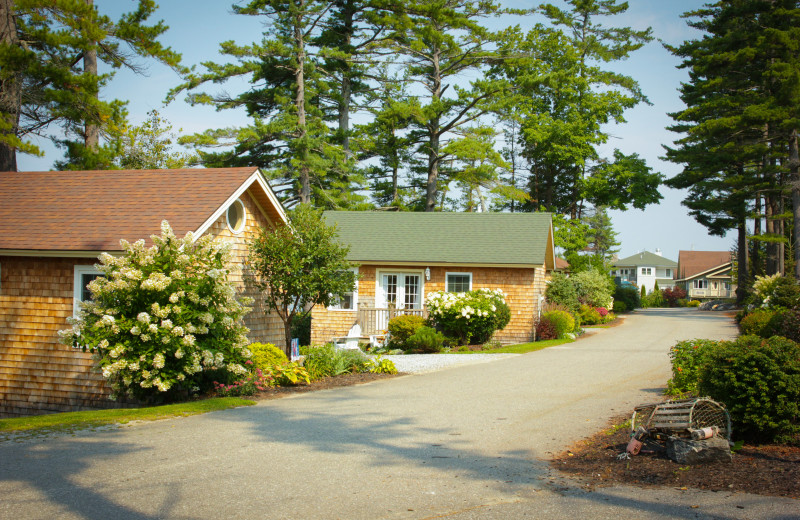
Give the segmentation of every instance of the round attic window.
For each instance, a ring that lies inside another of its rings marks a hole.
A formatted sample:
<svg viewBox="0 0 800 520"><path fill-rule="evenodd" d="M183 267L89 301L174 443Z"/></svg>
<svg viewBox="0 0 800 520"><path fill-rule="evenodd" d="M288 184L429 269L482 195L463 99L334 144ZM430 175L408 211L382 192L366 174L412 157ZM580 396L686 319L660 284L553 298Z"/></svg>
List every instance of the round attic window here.
<svg viewBox="0 0 800 520"><path fill-rule="evenodd" d="M246 214L244 204L237 198L229 207L227 211L227 223L230 230L235 234L240 233L244 228L246 220Z"/></svg>

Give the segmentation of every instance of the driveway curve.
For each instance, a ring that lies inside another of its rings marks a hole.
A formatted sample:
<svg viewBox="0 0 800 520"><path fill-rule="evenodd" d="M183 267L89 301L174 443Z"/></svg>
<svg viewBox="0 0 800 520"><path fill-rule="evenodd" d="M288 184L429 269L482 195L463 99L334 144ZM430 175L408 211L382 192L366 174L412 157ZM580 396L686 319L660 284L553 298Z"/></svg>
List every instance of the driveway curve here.
<svg viewBox="0 0 800 520"><path fill-rule="evenodd" d="M533 353L375 382L366 385L321 391L211 414L38 440L0 443L0 518L132 518L226 518L314 519L443 518L674 518L789 518L797 502L755 497L667 490L656 491L616 488L589 492L580 490L578 483L552 473L545 459L604 426L609 417L630 412L633 406L658 395L669 376L668 349L680 338L733 338L737 332L729 316L692 309L656 309L635 312L618 328L598 329L581 341Z"/></svg>

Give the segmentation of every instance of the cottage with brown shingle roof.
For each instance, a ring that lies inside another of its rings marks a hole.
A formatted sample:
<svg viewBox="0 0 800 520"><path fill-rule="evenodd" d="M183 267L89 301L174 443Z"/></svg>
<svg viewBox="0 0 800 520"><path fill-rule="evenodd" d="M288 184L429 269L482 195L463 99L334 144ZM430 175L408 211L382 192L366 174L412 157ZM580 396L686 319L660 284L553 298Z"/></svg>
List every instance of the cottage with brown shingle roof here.
<svg viewBox="0 0 800 520"><path fill-rule="evenodd" d="M283 344L283 325L277 317L264 315L266 307L256 291L245 282L240 267L248 253L247 244L261 228L272 229L287 222L283 208L257 168L43 172L0 172L0 416L60 411L104 405L108 392L89 354L58 343L57 331L67 327L67 318L76 312L78 302L87 297L86 284L100 273L93 268L100 253L121 254L120 238L132 242L159 234L162 220L167 220L178 237L192 231L197 238L207 233L231 243L234 256L233 279L243 294L255 298L254 310L245 318L250 340Z"/></svg>
<svg viewBox="0 0 800 520"><path fill-rule="evenodd" d="M732 284L732 260L731 253L727 251L687 251L679 250L678 270L676 284L686 290L688 299L706 300L713 299L726 299L735 297L736 286Z"/></svg>

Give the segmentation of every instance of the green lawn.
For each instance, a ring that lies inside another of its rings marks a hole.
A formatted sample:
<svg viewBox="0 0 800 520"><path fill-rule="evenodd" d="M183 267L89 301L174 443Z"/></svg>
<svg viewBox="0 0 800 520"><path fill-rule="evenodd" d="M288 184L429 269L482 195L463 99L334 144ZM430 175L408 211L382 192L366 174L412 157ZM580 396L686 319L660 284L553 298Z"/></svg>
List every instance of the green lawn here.
<svg viewBox="0 0 800 520"><path fill-rule="evenodd" d="M542 349L567 343L570 343L576 341L573 339L558 339L554 340L550 340L526 343L506 346L493 349L478 351L466 351L464 352L452 351L451 354L473 354L496 353L515 353L520 354L537 351Z"/></svg>
<svg viewBox="0 0 800 520"><path fill-rule="evenodd" d="M111 424L123 424L133 421L150 421L169 418L190 416L225 409L253 405L254 401L233 397L226 398L215 398L190 402L141 408L98 410L60 413L27 417L0 419L0 434L26 432L34 434L43 434L55 432L71 432L79 429L94 428Z"/></svg>

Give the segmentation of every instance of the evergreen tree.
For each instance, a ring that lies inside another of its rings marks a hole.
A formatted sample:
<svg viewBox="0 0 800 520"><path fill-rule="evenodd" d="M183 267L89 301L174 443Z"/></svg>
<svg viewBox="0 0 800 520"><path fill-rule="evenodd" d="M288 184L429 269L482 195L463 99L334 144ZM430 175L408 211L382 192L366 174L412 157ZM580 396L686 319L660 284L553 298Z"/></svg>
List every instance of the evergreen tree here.
<svg viewBox="0 0 800 520"><path fill-rule="evenodd" d="M439 191L450 181L443 174L444 164L448 159L444 150L454 132L477 120L489 111L491 97L503 97L503 83L481 78L460 86L456 84L458 80L481 70L493 55L485 45L493 39L492 33L480 22L486 18L496 16L504 12L496 2L467 0L409 0L390 2L391 48L397 55L406 71L407 81L418 84L426 95L417 97L419 108L414 117L414 122L426 164L423 182L425 187L424 211L435 211L438 198L441 206L445 197Z"/></svg>
<svg viewBox="0 0 800 520"><path fill-rule="evenodd" d="M357 194L350 184L347 155L326 122L326 110L322 102L331 95L321 54L336 55L317 46L329 21L331 2L322 0L252 0L245 5L232 7L235 14L261 17L266 24L262 42L243 46L230 41L221 43L221 52L239 62L225 64L203 63L206 73L190 75L186 82L170 92L170 99L182 91L190 91L187 100L192 104L209 104L220 110L244 107L253 120L251 125L241 128L212 129L200 134L182 138L180 142L198 147L201 162L210 166L256 164L263 165L277 192L287 206L314 201L318 206L333 207L347 206ZM253 88L234 97L225 92L214 94L195 91L206 83L223 83L232 77L248 77ZM224 150L214 153L207 148Z"/></svg>
<svg viewBox="0 0 800 520"><path fill-rule="evenodd" d="M610 261L613 255L619 252L618 246L621 244L617 239L617 232L613 231L612 223L607 211L607 207L600 206L594 208L584 214L583 222L588 226L587 235L587 250L591 252L597 259L600 265Z"/></svg>
<svg viewBox="0 0 800 520"><path fill-rule="evenodd" d="M783 271L784 211L786 182L796 174L797 162L792 161L793 135L800 122L800 92L798 52L800 45L800 9L795 1L725 0L685 14L690 25L707 33L702 39L689 41L669 49L684 60L682 66L690 71L690 81L681 87L681 96L688 108L671 116L677 123L670 129L687 134L667 150L667 159L684 165L684 171L669 182L670 186L690 189L685 203L698 221L718 235L733 227L738 229L738 284L741 289L747 286L747 218L754 213L760 224L762 199L767 232L758 238L766 243L767 275Z"/></svg>
<svg viewBox="0 0 800 520"><path fill-rule="evenodd" d="M178 70L183 70L179 64L180 56L168 48L163 47L157 40L168 28L161 22L146 26L147 20L156 8L154 0L139 0L134 11L125 14L115 21L97 11L90 0L0 0L0 171L16 170L16 152L39 155L41 151L29 139L36 136L55 140L64 139L48 132L57 124L67 136L78 136L80 145L72 145L74 157L91 155L105 126L118 123L121 110L118 101L101 101L98 94L111 78L114 70L124 66L139 71L140 67L132 61L132 56L151 57ZM96 73L97 60L113 68L111 73L101 74Z"/></svg>
<svg viewBox="0 0 800 520"><path fill-rule="evenodd" d="M602 64L624 59L652 39L651 30L638 31L625 27L606 27L599 23L597 18L614 16L627 11L627 3L614 0L567 0L568 10L561 9L551 4L542 4L540 9L552 24L552 28L538 25L524 38L517 36L518 48L509 52L528 62L539 60L542 64L534 68L522 67L512 61L508 77L520 87L518 93L532 100L522 105L530 115L522 131L524 154L531 164L531 204L580 218L585 202L604 205L623 205L633 203L637 207L658 201L661 197L657 189L661 175L651 174L640 159L615 155L615 168L604 168L587 183L592 164L600 159L596 148L607 141L608 135L601 127L610 122L624 123L624 111L642 102L649 103L633 78L604 70ZM621 193L619 199L612 201L606 200L609 192Z"/></svg>

